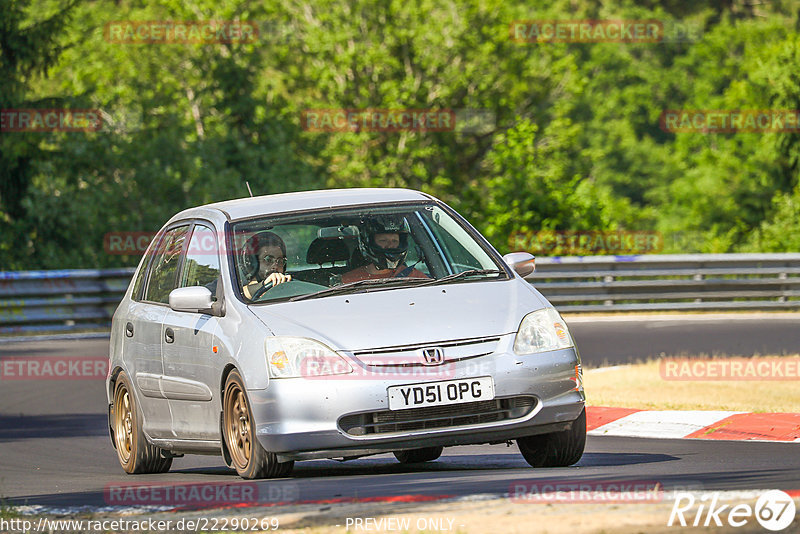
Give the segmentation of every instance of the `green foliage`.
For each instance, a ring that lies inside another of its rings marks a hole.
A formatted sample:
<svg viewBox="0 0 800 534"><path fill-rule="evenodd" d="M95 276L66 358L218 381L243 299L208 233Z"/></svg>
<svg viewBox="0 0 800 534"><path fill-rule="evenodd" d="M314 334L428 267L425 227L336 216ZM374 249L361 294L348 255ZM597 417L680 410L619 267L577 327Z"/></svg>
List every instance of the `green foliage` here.
<svg viewBox="0 0 800 534"><path fill-rule="evenodd" d="M0 5L0 110L8 110L43 107L55 107L67 99L46 95L35 95L30 87L38 77L44 75L56 62L63 49L58 39L69 21L74 2L66 2L37 12L34 18L29 0L4 0ZM34 175L36 162L55 156L54 151L48 147L42 134L21 132L11 133L0 132L0 237L0 265L18 269L27 264L19 259L19 252L25 244L25 232L20 223L25 214L23 203Z"/></svg>
<svg viewBox="0 0 800 534"><path fill-rule="evenodd" d="M0 108L97 108L105 121L100 132L44 133L0 132L0 270L133 265L137 258L105 253L102 236L111 232L155 231L175 212L188 206L244 196L248 180L256 195L328 187L409 187L426 191L450 203L476 225L503 253L511 249L510 237L519 232L546 230L659 230L665 235L665 252L757 250L791 250L796 244L800 133L723 134L673 133L660 129L659 118L664 109L800 109L800 2L793 0L755 3L742 0L644 1L558 0L542 5L496 0L374 0L256 3L245 0L92 0L5 0L0 3ZM475 109L493 114L495 121L480 131L306 132L300 120L304 109ZM512 20L656 19L693 28L693 38L655 43L517 43L508 36ZM108 22L237 20L259 23L258 41L215 44L123 44L110 41L103 32Z"/></svg>
<svg viewBox="0 0 800 534"><path fill-rule="evenodd" d="M658 225L663 232L691 232L700 236L693 249L704 252L730 252L747 243L750 233L771 213L773 196L790 190L797 181L788 170L779 143L787 134L765 133L712 134L683 133L676 135L672 145L675 157L682 162L683 172L661 186L656 193L659 204L664 206ZM791 76L792 67L781 65L780 56L774 55L797 39L781 20L738 22L734 25L719 25L712 30L677 63L674 72L688 74L684 85L696 88L680 105L685 109L796 109L800 109L797 103L781 102L776 91L781 81Z"/></svg>
<svg viewBox="0 0 800 534"><path fill-rule="evenodd" d="M521 119L499 139L488 158L491 166L485 185L485 202L481 211L485 218L481 221L488 238L502 246L514 231L537 231L541 229L584 229L603 228L609 226L602 205L596 202L601 193L593 181L580 175L569 152L577 133L577 128L566 120L552 123L549 131L539 136L537 126L527 119Z"/></svg>
<svg viewBox="0 0 800 534"><path fill-rule="evenodd" d="M773 213L769 220L763 222L759 229L755 232L745 250L752 251L797 252L800 248L800 187L796 187L793 192L776 196L773 203Z"/></svg>

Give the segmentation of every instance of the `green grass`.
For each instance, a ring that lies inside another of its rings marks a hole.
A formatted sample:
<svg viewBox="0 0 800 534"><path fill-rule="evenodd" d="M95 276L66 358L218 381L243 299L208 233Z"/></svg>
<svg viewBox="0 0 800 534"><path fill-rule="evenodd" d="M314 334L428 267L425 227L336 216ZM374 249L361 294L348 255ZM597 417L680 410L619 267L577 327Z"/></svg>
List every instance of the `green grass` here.
<svg viewBox="0 0 800 534"><path fill-rule="evenodd" d="M734 380L704 381L672 380L662 377L659 359L645 362L607 368L591 369L584 371L584 383L588 405L644 409L681 410L725 410L774 413L800 413L799 380Z"/></svg>
<svg viewBox="0 0 800 534"><path fill-rule="evenodd" d="M0 498L0 518L5 519L12 519L22 517L22 515L18 513L15 509L6 503L4 499Z"/></svg>

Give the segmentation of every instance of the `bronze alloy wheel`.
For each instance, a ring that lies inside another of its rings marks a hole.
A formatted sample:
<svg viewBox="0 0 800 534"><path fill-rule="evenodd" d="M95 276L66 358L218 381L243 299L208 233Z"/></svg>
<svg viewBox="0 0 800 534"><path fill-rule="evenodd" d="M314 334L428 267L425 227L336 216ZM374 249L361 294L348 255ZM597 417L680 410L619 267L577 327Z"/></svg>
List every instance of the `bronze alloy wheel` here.
<svg viewBox="0 0 800 534"><path fill-rule="evenodd" d="M130 394L126 383L120 383L115 392L114 401L114 420L113 424L116 447L119 457L120 463L124 466L129 463L134 441L133 430L133 414L130 399Z"/></svg>
<svg viewBox="0 0 800 534"><path fill-rule="evenodd" d="M172 458L157 447L148 442L142 429L142 417L127 374L123 370L117 377L114 388L114 399L111 425L114 434L113 438L119 461L124 470L129 474L162 473L170 469L172 462Z"/></svg>
<svg viewBox="0 0 800 534"><path fill-rule="evenodd" d="M233 466L241 477L248 479L281 477L288 476L293 468L294 462L279 462L275 453L265 451L255 436L255 426L243 382L238 370L233 369L228 376L224 390L223 421L223 438L231 458Z"/></svg>
<svg viewBox="0 0 800 534"><path fill-rule="evenodd" d="M228 387L225 398L225 416L227 445L236 470L246 470L250 461L253 441L251 421L246 396L238 382L233 382Z"/></svg>

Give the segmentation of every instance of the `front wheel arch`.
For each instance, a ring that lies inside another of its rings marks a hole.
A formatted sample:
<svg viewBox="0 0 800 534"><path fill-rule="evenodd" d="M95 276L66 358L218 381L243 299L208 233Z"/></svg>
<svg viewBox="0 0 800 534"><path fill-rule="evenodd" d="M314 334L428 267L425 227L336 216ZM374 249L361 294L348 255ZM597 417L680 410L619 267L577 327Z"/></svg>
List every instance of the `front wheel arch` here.
<svg viewBox="0 0 800 534"><path fill-rule="evenodd" d="M222 439L226 442L233 466L241 477L247 479L270 478L284 477L290 475L295 461L279 462L275 453L264 450L257 437L255 422L243 378L239 370L231 370L226 380L222 406L223 412L223 432Z"/></svg>
<svg viewBox="0 0 800 534"><path fill-rule="evenodd" d="M223 426L224 426L224 406L225 388L228 377L233 370L239 371L234 365L229 363L224 368L221 375L218 393L220 400L219 427L219 437L221 445L221 453L224 461L227 467L232 468L233 466L231 455L226 442Z"/></svg>

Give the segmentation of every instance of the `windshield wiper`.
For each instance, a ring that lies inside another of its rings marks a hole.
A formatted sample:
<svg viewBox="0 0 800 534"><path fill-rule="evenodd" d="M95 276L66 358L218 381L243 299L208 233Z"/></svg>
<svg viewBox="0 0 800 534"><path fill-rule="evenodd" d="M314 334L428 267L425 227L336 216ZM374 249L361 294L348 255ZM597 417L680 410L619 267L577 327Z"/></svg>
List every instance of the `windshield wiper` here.
<svg viewBox="0 0 800 534"><path fill-rule="evenodd" d="M423 285L435 285L443 283L447 283L466 278L470 276L479 276L493 274L505 274L505 271L494 269L472 269L451 274L438 279L430 280L426 281L426 284L420 284Z"/></svg>
<svg viewBox="0 0 800 534"><path fill-rule="evenodd" d="M427 285L434 285L442 283L447 283L472 276L494 275L505 274L505 272L497 269L471 269L465 271L454 273L438 279L400 277L395 277L360 280L324 289L311 293L297 296L287 299L291 302L298 301L337 294L346 292L363 287L380 286L392 283L403 282L415 282L415 287L419 287Z"/></svg>
<svg viewBox="0 0 800 534"><path fill-rule="evenodd" d="M289 301L298 301L340 293L366 286L379 286L390 283L414 281L422 281L427 282L431 280L424 278L390 277L388 278L377 278L360 280L324 289L319 291L290 298Z"/></svg>

